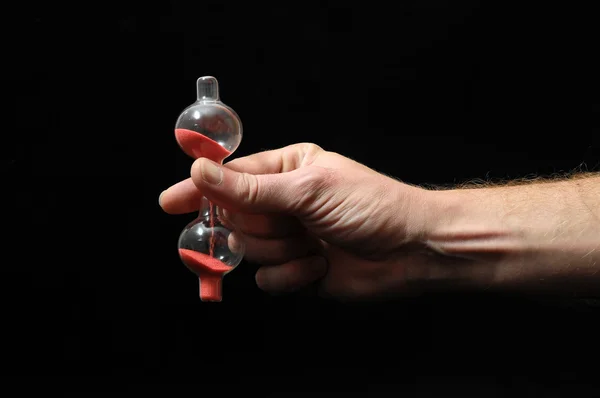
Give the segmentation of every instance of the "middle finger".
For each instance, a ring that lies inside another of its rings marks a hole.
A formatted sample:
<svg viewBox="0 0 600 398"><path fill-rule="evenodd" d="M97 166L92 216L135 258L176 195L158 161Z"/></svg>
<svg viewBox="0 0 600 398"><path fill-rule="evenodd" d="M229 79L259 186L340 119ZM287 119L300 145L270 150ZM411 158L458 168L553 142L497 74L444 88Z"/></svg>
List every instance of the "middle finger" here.
<svg viewBox="0 0 600 398"><path fill-rule="evenodd" d="M236 213L223 209L221 213L221 219L224 224L230 227L234 226L245 235L263 239L268 239L285 238L299 235L305 231L303 226L296 218L288 216L272 214L273 215L254 214Z"/></svg>
<svg viewBox="0 0 600 398"><path fill-rule="evenodd" d="M302 235L279 239L263 239L245 235L240 237L245 245L245 251L244 258L251 262L263 265L272 265L283 264L296 259L320 253L322 248L320 242L309 234Z"/></svg>

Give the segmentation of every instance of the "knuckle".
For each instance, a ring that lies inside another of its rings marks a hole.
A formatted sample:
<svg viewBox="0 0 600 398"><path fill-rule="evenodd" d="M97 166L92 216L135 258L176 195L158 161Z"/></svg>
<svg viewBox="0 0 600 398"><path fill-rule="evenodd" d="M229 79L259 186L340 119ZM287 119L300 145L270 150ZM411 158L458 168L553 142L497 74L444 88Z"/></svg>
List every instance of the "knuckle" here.
<svg viewBox="0 0 600 398"><path fill-rule="evenodd" d="M320 154L324 152L323 148L313 143L301 143L300 146L300 151L302 154L300 164L300 166L304 166L311 165L317 158Z"/></svg>
<svg viewBox="0 0 600 398"><path fill-rule="evenodd" d="M312 154L323 151L323 148L316 144L312 143L302 143L303 148L304 152L308 154Z"/></svg>
<svg viewBox="0 0 600 398"><path fill-rule="evenodd" d="M280 153L282 166L281 171L284 172L295 170L304 166L307 166L314 162L319 153L324 152L322 148L315 144L311 143L298 143L285 147Z"/></svg>
<svg viewBox="0 0 600 398"><path fill-rule="evenodd" d="M300 143L294 144L290 146L292 148L300 151L304 153L314 153L318 152L323 151L323 148L316 144L311 142L302 142Z"/></svg>

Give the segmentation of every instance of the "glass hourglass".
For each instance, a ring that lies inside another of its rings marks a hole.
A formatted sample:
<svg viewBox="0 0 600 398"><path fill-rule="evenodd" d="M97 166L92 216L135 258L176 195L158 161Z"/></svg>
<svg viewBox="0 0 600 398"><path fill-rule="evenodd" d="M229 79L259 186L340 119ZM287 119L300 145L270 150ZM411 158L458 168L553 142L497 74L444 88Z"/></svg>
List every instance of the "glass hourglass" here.
<svg viewBox="0 0 600 398"><path fill-rule="evenodd" d="M198 217L184 228L179 237L178 246L180 258L187 267L198 276L201 301L222 301L222 278L239 264L244 254L244 244L236 238L235 227L229 223L225 224L221 218L222 212L204 196L199 204ZM197 101L185 109L176 121L175 136L178 144L185 153L195 159L204 157L220 164L238 148L242 138L242 126L240 118L235 111L220 101L218 81L211 75L197 79Z"/></svg>

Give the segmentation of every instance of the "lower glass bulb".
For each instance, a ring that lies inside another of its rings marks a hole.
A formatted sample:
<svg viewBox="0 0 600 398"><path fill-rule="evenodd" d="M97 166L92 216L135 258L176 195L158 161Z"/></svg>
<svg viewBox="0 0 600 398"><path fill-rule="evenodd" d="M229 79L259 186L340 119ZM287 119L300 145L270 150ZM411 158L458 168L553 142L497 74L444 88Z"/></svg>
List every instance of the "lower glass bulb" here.
<svg viewBox="0 0 600 398"><path fill-rule="evenodd" d="M184 228L179 237L178 245L180 258L187 267L199 277L200 299L204 301L218 302L222 300L222 278L240 263L244 255L244 245L235 231L235 227L224 221L217 207L207 199L203 198L198 217Z"/></svg>

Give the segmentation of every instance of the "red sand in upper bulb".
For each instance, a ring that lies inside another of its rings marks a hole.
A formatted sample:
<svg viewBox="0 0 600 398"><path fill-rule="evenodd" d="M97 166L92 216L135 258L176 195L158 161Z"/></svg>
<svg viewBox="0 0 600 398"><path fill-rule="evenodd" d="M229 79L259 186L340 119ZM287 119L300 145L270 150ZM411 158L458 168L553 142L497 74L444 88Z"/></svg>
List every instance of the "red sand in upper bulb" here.
<svg viewBox="0 0 600 398"><path fill-rule="evenodd" d="M179 145L186 154L196 159L202 157L207 158L216 162L220 163L232 153L218 143L202 134L188 129L176 129L175 132L176 139Z"/></svg>

